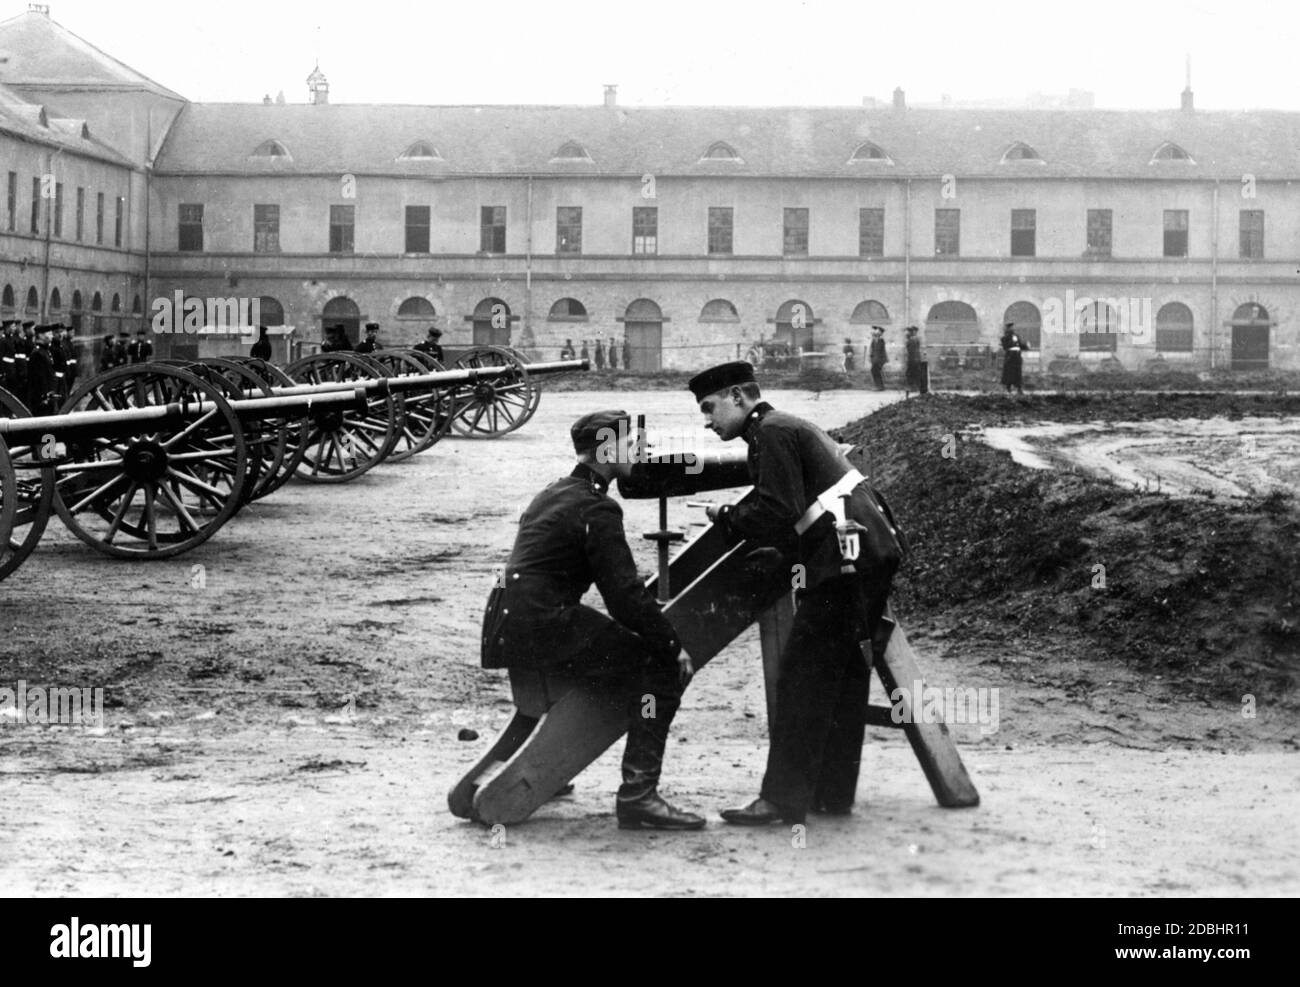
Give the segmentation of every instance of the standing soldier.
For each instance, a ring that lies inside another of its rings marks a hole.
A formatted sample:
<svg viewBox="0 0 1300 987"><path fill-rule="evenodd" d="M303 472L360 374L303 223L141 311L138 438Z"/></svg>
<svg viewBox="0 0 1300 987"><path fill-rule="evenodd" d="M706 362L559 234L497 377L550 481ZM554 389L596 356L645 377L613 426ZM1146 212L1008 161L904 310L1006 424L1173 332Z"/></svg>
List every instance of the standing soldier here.
<svg viewBox="0 0 1300 987"><path fill-rule="evenodd" d="M615 340L611 341L608 351L608 358L609 366L611 370L618 368L618 352Z"/></svg>
<svg viewBox="0 0 1300 987"><path fill-rule="evenodd" d="M883 337L884 331L883 327L877 326L872 326L873 335L870 343L869 358L872 378L877 390L884 390L883 367L888 361L885 342Z"/></svg>
<svg viewBox="0 0 1300 987"><path fill-rule="evenodd" d="M578 357L583 360L589 360L590 356L588 346L588 342L585 338L582 342L582 346Z"/></svg>
<svg viewBox="0 0 1300 987"><path fill-rule="evenodd" d="M29 357L27 389L28 406L35 416L55 414L59 401L59 378L56 374L50 347L50 326L36 326L35 342Z"/></svg>
<svg viewBox="0 0 1300 987"><path fill-rule="evenodd" d="M905 397L909 396L911 389L921 393L925 387L925 374L922 362L922 353L921 346L918 336L918 326L908 326L906 330L907 336L905 347Z"/></svg>
<svg viewBox="0 0 1300 987"><path fill-rule="evenodd" d="M560 352L559 360L572 360L576 359L575 351L572 342L570 338L566 338L565 343Z"/></svg>
<svg viewBox="0 0 1300 987"><path fill-rule="evenodd" d="M99 372L103 373L116 367L114 337L110 334L105 336L102 342L102 348L99 363Z"/></svg>
<svg viewBox="0 0 1300 987"><path fill-rule="evenodd" d="M79 341L75 335L75 329L71 327L65 327L64 349L66 356L64 369L66 390L69 394L75 389L76 381L79 375Z"/></svg>
<svg viewBox="0 0 1300 987"><path fill-rule="evenodd" d="M1004 352L1004 361L1001 377L1001 382L1008 394L1014 385L1018 393L1023 394L1022 379L1022 349L1029 348L1014 331L1014 322L1006 322L1004 334L1001 339L1001 345Z"/></svg>
<svg viewBox="0 0 1300 987"><path fill-rule="evenodd" d="M846 337L844 341L843 351L843 369L845 373L852 373L855 368L855 350L851 339Z"/></svg>
<svg viewBox="0 0 1300 987"><path fill-rule="evenodd" d="M321 348L321 352L336 352L341 351L350 352L355 349L347 336L344 326L340 324L329 327L325 344Z"/></svg>
<svg viewBox="0 0 1300 987"><path fill-rule="evenodd" d="M847 815L855 798L864 733L870 666L859 645L872 636L884 614L892 578L902 558L903 544L881 498L821 428L764 402L750 363L732 362L706 370L688 382L708 427L726 442L741 437L749 447L749 472L755 488L742 504L708 507L708 514L732 544L745 540L790 563L799 602L780 660L766 772L759 797L745 807L723 811L724 820L744 826L778 822L803 823L808 810ZM839 526L855 522L859 540L856 553L848 553Z"/></svg>
<svg viewBox="0 0 1300 987"><path fill-rule="evenodd" d="M354 351L363 354L369 354L377 351L383 349L382 345L378 342L377 335L379 328L379 323L366 323L365 330L365 338L358 343Z"/></svg>
<svg viewBox="0 0 1300 987"><path fill-rule="evenodd" d="M623 355L623 365L625 369L630 370L631 369L631 347L627 337L625 336L622 343Z"/></svg>
<svg viewBox="0 0 1300 987"><path fill-rule="evenodd" d="M442 364L444 360L444 352L439 342L442 331L434 327L430 327L427 332L426 339L413 348L427 354Z"/></svg>
<svg viewBox="0 0 1300 987"><path fill-rule="evenodd" d="M16 390L25 400L28 392L28 384L30 357L35 345L34 333L35 321L27 320L22 323L22 334L16 336L14 341L15 373L14 381Z"/></svg>
<svg viewBox="0 0 1300 987"><path fill-rule="evenodd" d="M149 362L153 354L153 348L144 329L138 329L134 341L130 342L127 348L127 355L131 364L137 364Z"/></svg>
<svg viewBox="0 0 1300 987"><path fill-rule="evenodd" d="M6 320L0 328L0 386L10 391L14 390L13 378L15 373L14 346L14 329L17 323L11 320Z"/></svg>
<svg viewBox="0 0 1300 987"><path fill-rule="evenodd" d="M114 356L115 366L119 367L129 365L131 361L131 350L129 333L123 332L119 332L114 347Z"/></svg>
<svg viewBox="0 0 1300 987"><path fill-rule="evenodd" d="M268 335L269 330L267 326L259 326L259 339L250 347L250 357L264 361L269 362L272 356L272 346L269 340Z"/></svg>
<svg viewBox="0 0 1300 987"><path fill-rule="evenodd" d="M628 730L622 763L622 783L615 800L619 828L700 829L706 819L673 807L657 793L669 729L693 670L672 626L638 574L624 531L622 509L606 492L612 478L628 476L637 452L637 435L625 411L605 411L582 416L570 428L578 463L570 474L541 490L521 515L515 543L499 585L492 590L484 613L482 663L485 668L517 667L610 684L622 694ZM609 616L580 602L593 583L599 589ZM645 703L653 699L653 713L644 716Z"/></svg>
<svg viewBox="0 0 1300 987"><path fill-rule="evenodd" d="M69 391L66 372L67 366L67 351L64 344L63 335L63 327L61 323L55 323L48 326L50 337L48 349L55 378L57 391L60 403L67 397Z"/></svg>
<svg viewBox="0 0 1300 987"><path fill-rule="evenodd" d="M603 370L605 365L605 352L603 343L603 339L597 339L594 354L594 361L597 370Z"/></svg>

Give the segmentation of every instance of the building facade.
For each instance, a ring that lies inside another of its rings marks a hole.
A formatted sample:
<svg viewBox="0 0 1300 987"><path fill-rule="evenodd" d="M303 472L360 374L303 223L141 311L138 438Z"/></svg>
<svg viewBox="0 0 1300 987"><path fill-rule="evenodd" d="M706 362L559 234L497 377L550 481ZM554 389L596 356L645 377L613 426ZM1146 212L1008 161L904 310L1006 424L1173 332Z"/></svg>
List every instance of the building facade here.
<svg viewBox="0 0 1300 987"><path fill-rule="evenodd" d="M158 299L257 299L262 323L292 326L299 338L315 342L325 324L380 322L387 344L416 342L435 324L449 346L501 342L552 359L567 340L629 344L635 369L690 368L751 353L762 340L837 354L846 338L863 347L871 325L885 325L901 356L901 329L918 324L932 361L981 358L1011 320L1034 347L1034 359L1064 370L1117 365L1300 369L1300 114L1196 112L1186 90L1181 109L1165 111L917 109L903 103L869 108L622 108L611 91L594 106L369 106L330 103L324 73L313 71L306 104L194 104L112 60L86 67L81 41L38 11L0 24L0 52L41 50L0 64L0 78L19 107L45 106L48 118L82 120L101 157L0 128L17 182L17 229L0 228L0 284L6 285L5 312L55 314L100 298L99 326L147 326ZM106 197L111 244L75 238L68 218L77 189ZM28 198L46 173L64 188L64 221L31 233ZM194 342L183 335L160 341L159 352L185 352Z"/></svg>

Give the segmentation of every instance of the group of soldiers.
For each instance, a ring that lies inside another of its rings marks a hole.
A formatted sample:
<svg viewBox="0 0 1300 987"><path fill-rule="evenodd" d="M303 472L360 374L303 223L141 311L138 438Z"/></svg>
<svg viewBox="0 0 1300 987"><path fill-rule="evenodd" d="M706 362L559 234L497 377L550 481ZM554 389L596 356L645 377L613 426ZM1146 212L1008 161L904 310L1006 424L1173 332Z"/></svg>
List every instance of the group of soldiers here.
<svg viewBox="0 0 1300 987"><path fill-rule="evenodd" d="M1015 330L1013 322L1006 322L1000 344L1004 354L1001 384L1009 394L1013 386L1018 393L1023 393L1022 368L1022 353L1031 347ZM923 391L927 386L918 326L908 326L905 331L904 384L905 392ZM883 369L888 360L882 326L872 326L872 337L868 347L868 360L874 385L877 390L884 390ZM851 338L845 337L843 349L843 370L850 374L855 368L855 348Z"/></svg>
<svg viewBox="0 0 1300 987"><path fill-rule="evenodd" d="M33 321L7 320L0 328L0 386L23 401L32 413L38 415L53 414L70 392L76 380L78 368L75 336L72 330L61 323L39 325Z"/></svg>
<svg viewBox="0 0 1300 987"><path fill-rule="evenodd" d="M619 365L620 351L622 356L622 367L630 369L631 359L631 346L625 336L620 346L612 340L606 349L603 339L596 339L594 348L590 348L588 340L583 339L580 350L575 351L573 341L567 337L560 353L560 360L590 359L597 370L604 369L608 363L609 369L618 369Z"/></svg>
<svg viewBox="0 0 1300 987"><path fill-rule="evenodd" d="M145 330L137 330L134 340L127 332L119 332L116 337L109 333L103 338L98 368L101 373L118 367L149 362L153 356L153 347Z"/></svg>
<svg viewBox="0 0 1300 987"><path fill-rule="evenodd" d="M906 546L886 503L818 425L772 407L763 397L752 364L735 361L696 374L688 385L705 426L725 441L741 438L747 445L752 494L737 504L709 507L708 516L730 542L752 545L747 560L777 576L787 566L799 573L799 603L780 662L766 771L757 799L721 814L726 823L745 826L803 823L808 813L848 815L855 801L864 731L870 665L860 645L872 637L886 614L887 595ZM577 462L571 473L540 491L521 515L513 551L485 609L481 659L484 667L532 669L546 676L595 680L618 689L624 695L627 737L614 813L621 828L695 830L707 824L703 816L674 807L657 792L669 731L694 668L671 623L636 572L619 504L607 494L612 480L630 475L641 441L627 411L611 410L584 415L570 429ZM593 583L601 593L608 614L580 602ZM847 523L861 536L850 551L840 535ZM654 697L653 714L644 714L649 697Z"/></svg>
<svg viewBox="0 0 1300 987"><path fill-rule="evenodd" d="M320 352L325 353L342 351L369 354L385 349L378 338L380 327L378 323L370 322L365 325L365 337L354 346L347 335L346 327L340 324L325 327L325 337L320 346ZM424 340L413 347L416 351L428 354L440 363L444 362L444 353L439 341L443 334L441 330L435 327L429 327Z"/></svg>

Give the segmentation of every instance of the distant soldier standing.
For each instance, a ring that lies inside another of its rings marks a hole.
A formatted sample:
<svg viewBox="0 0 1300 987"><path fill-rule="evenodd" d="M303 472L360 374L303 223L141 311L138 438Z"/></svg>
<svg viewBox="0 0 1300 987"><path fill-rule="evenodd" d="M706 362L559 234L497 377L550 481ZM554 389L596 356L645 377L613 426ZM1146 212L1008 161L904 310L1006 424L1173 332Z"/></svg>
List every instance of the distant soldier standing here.
<svg viewBox="0 0 1300 987"><path fill-rule="evenodd" d="M921 344L917 335L919 331L916 326L908 326L906 330L907 336L905 347L905 398L913 390L921 393L925 386Z"/></svg>
<svg viewBox="0 0 1300 987"><path fill-rule="evenodd" d="M560 352L559 360L572 360L576 359L575 351L572 342L571 338L566 338L565 343Z"/></svg>
<svg viewBox="0 0 1300 987"><path fill-rule="evenodd" d="M843 369L845 373L852 373L855 368L855 349L850 338L845 337L843 349Z"/></svg>
<svg viewBox="0 0 1300 987"><path fill-rule="evenodd" d="M63 339L63 327L61 323L55 323L47 327L50 333L48 348L56 384L55 388L58 394L60 402L68 396L68 390L66 376L67 355Z"/></svg>
<svg viewBox="0 0 1300 987"><path fill-rule="evenodd" d="M125 332L120 332L117 337L114 347L114 356L115 366L125 366L130 364L130 358L131 350L129 344L130 336Z"/></svg>
<svg viewBox="0 0 1300 987"><path fill-rule="evenodd" d="M869 350L869 360L872 378L877 390L884 390L883 367L888 361L883 327L877 326L872 326L872 337Z"/></svg>
<svg viewBox="0 0 1300 987"><path fill-rule="evenodd" d="M630 370L631 368L631 346L626 336L625 336L622 343L623 357L623 364L624 368Z"/></svg>
<svg viewBox="0 0 1300 987"><path fill-rule="evenodd" d="M427 332L426 339L413 348L418 351L427 354L442 364L444 360L444 352L439 342L442 332L435 327L430 327Z"/></svg>
<svg viewBox="0 0 1300 987"><path fill-rule="evenodd" d="M103 373L116 367L114 337L110 334L105 336L102 342L102 346L99 363L99 372Z"/></svg>
<svg viewBox="0 0 1300 987"><path fill-rule="evenodd" d="M58 379L50 349L49 326L39 326L35 335L35 342L29 358L27 389L27 403L34 416L55 414L59 401Z"/></svg>
<svg viewBox="0 0 1300 987"><path fill-rule="evenodd" d="M79 373L79 356L78 352L79 342L75 335L75 330L71 327L65 327L64 342L65 361L64 368L66 393L71 393L75 386Z"/></svg>
<svg viewBox="0 0 1300 987"><path fill-rule="evenodd" d="M377 335L379 328L379 323L366 323L365 330L366 334L364 339L359 342L355 348L355 352L363 354L370 354L383 349L382 345L378 342Z"/></svg>
<svg viewBox="0 0 1300 987"><path fill-rule="evenodd" d="M0 329L0 386L10 391L14 389L13 381L14 371L14 328L16 323L12 321L6 321Z"/></svg>
<svg viewBox="0 0 1300 987"><path fill-rule="evenodd" d="M590 356L588 346L588 341L584 338L579 355L580 359L585 360L589 360Z"/></svg>
<svg viewBox="0 0 1300 987"><path fill-rule="evenodd" d="M269 330L267 326L259 326L259 338L250 349L250 357L269 362L272 356L272 346L269 340L268 335Z"/></svg>
<svg viewBox="0 0 1300 987"><path fill-rule="evenodd" d="M22 323L22 334L15 336L14 346L15 370L14 382L16 391L25 397L27 392L29 371L30 357L35 345L34 332L36 322L28 320Z"/></svg>
<svg viewBox="0 0 1300 987"><path fill-rule="evenodd" d="M605 363L605 352L602 339L597 339L594 354L594 360L597 371L604 369Z"/></svg>
<svg viewBox="0 0 1300 987"><path fill-rule="evenodd" d="M1014 385L1018 393L1023 394L1022 379L1022 350L1029 348L1014 331L1014 322L1007 322L1001 341L1001 346L1004 351L1004 361L1000 380L1008 394Z"/></svg>
<svg viewBox="0 0 1300 987"><path fill-rule="evenodd" d="M609 366L611 370L618 368L618 351L615 342L611 341L608 351L608 356Z"/></svg>
<svg viewBox="0 0 1300 987"><path fill-rule="evenodd" d="M149 362L153 355L153 347L148 338L145 330L141 329L136 331L136 339L128 346L128 355L130 364L137 364Z"/></svg>

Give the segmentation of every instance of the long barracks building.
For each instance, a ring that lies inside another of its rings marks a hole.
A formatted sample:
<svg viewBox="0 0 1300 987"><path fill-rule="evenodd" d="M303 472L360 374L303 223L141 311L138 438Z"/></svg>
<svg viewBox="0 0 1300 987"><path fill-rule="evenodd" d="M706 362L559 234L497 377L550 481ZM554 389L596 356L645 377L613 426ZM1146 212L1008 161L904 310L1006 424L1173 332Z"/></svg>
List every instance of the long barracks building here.
<svg viewBox="0 0 1300 987"><path fill-rule="evenodd" d="M263 324L293 326L298 339L316 342L323 324L380 322L385 343L415 342L430 324L445 330L444 344L505 343L552 358L566 340L628 340L635 368L691 368L744 353L773 336L805 349L838 351L847 336L861 346L871 324L886 326L898 352L902 326L919 324L932 360L995 343L1004 321L1013 321L1044 359L1065 368L1095 364L1300 369L1300 113L1196 111L1186 89L1179 109L1164 111L918 109L905 106L902 92L885 108L620 107L611 87L595 106L332 105L320 69L309 76L309 103L192 104L77 37L37 7L0 24L0 174L8 195L0 215L0 308L4 317L71 321L89 335L148 327L156 299L257 298ZM159 352L184 353L198 337L160 339Z"/></svg>

